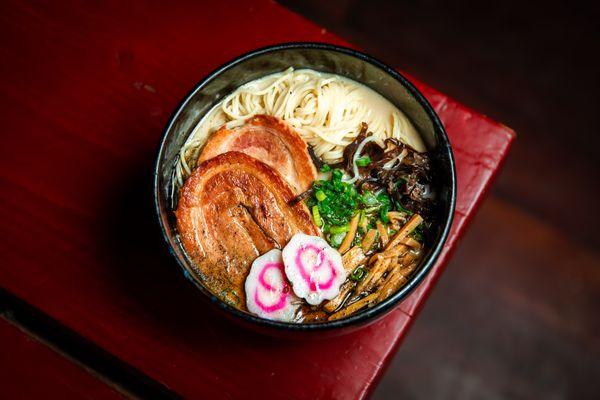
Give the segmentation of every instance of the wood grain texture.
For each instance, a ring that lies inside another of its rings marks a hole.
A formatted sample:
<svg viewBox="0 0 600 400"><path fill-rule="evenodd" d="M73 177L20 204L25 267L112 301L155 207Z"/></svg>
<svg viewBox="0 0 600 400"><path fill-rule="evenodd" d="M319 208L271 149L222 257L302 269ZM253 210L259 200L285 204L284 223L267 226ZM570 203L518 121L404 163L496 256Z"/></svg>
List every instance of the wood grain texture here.
<svg viewBox="0 0 600 400"><path fill-rule="evenodd" d="M123 396L76 364L65 358L31 337L26 333L11 325L4 319L0 317L0 341L1 345L0 358L0 398L17 400L22 399L58 398L67 399L123 399Z"/></svg>
<svg viewBox="0 0 600 400"><path fill-rule="evenodd" d="M505 155L514 136L511 130L480 116L426 86L419 86L439 111L457 151L459 201L453 233L444 254L428 278L408 300L381 321L361 331L339 338L314 342L290 342L254 335L224 321L201 303L199 294L187 285L163 247L152 215L151 174L157 144L169 114L188 90L209 71L242 52L270 43L297 40L344 42L270 1L242 1L234 14L226 2L215 2L208 8L195 3L166 7L151 3L62 6L13 2L3 4L0 51L5 62L1 64L0 102L5 122L0 158L0 286L181 395L189 397L258 397L267 386L273 398L361 398L370 392L407 329L414 314L441 270Z"/></svg>

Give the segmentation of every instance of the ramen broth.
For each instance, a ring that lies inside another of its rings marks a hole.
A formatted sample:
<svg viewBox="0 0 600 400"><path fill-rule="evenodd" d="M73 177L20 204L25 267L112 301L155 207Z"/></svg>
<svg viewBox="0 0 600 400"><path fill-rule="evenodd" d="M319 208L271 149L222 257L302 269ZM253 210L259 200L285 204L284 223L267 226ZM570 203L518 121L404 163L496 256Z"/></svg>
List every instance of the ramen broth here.
<svg viewBox="0 0 600 400"><path fill-rule="evenodd" d="M346 318L387 299L401 288L415 271L428 245L436 202L435 173L421 137L409 119L387 99L366 86L344 77L305 69L290 69L245 84L220 101L199 122L182 148L178 162L174 167L173 191L179 200L176 216L182 244L193 265L193 276L222 300L240 309L263 318L296 323L315 323Z"/></svg>

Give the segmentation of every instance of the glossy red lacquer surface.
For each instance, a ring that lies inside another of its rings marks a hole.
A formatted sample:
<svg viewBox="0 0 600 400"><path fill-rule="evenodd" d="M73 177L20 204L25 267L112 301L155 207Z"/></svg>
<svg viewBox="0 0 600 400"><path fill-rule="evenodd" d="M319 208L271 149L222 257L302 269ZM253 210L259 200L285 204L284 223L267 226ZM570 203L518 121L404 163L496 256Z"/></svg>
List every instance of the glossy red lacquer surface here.
<svg viewBox="0 0 600 400"><path fill-rule="evenodd" d="M228 2L173 4L110 2L97 7L83 3L73 6L51 2L32 5L5 1L0 14L1 70L0 97L3 124L0 167L0 286L174 391L186 397L259 397L267 391L273 398L360 398L371 390L451 252L507 152L514 135L508 128L480 116L424 85L417 84L439 113L454 145L458 175L458 201L455 222L444 253L430 275L408 299L385 318L363 330L338 338L307 342L278 340L249 333L223 320L200 302L199 295L182 277L163 247L152 215L151 174L157 145L169 115L192 86L211 70L239 54L264 45L288 41L323 41L343 45L343 41L271 1L245 0L233 9Z"/></svg>
<svg viewBox="0 0 600 400"><path fill-rule="evenodd" d="M125 398L112 388L77 365L4 320L0 318L0 378L0 398L5 399L71 399L78 398L101 399L120 399Z"/></svg>

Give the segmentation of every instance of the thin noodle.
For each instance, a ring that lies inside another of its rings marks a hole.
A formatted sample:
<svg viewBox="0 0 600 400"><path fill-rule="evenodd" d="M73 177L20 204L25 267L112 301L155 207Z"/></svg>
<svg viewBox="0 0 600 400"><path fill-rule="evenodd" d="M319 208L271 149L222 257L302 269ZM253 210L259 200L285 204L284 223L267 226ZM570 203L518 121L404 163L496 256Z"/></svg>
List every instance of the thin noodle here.
<svg viewBox="0 0 600 400"><path fill-rule="evenodd" d="M231 128L243 124L246 119L258 114L265 114L274 116L284 120L297 130L302 138L313 147L315 154L328 164L333 164L342 160L344 148L360 133L361 123L366 122L380 144L387 138L395 138L413 147L418 151L425 151L425 147L418 133L404 114L381 96L370 89L347 78L306 69L296 70L290 68L283 72L271 75L245 84L226 97L203 118L194 129L180 151L179 158L175 168L175 186L181 187L193 168L201 150L209 135L224 124Z"/></svg>

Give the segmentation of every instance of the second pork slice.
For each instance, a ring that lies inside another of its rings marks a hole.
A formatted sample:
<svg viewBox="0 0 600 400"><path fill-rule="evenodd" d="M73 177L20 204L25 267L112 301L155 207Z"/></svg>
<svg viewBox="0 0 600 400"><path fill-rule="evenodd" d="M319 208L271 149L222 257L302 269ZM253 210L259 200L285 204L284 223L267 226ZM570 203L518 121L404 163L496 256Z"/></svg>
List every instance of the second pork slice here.
<svg viewBox="0 0 600 400"><path fill-rule="evenodd" d="M268 165L279 173L294 190L296 194L306 191L317 177L317 172L309 154L306 144L295 130L284 122L276 118L263 115L259 115L249 119L241 126L230 129L224 126L212 135L206 144L198 160L199 164L220 154L232 151L242 152Z"/></svg>

